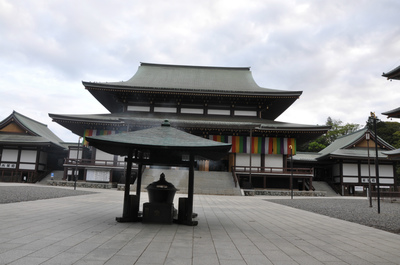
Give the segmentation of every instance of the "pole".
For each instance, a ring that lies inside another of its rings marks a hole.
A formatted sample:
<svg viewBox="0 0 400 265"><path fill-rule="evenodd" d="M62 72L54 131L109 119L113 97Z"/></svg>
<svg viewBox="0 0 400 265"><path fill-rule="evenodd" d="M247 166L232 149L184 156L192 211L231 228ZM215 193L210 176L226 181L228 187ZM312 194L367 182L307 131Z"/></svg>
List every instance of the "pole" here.
<svg viewBox="0 0 400 265"><path fill-rule="evenodd" d="M367 145L368 153L368 166L369 182L368 193L369 199L369 203L370 203L369 207L372 207L372 199L371 180L370 163L370 158L369 145L370 135L368 131L366 134Z"/></svg>
<svg viewBox="0 0 400 265"><path fill-rule="evenodd" d="M293 199L293 152L292 145L289 146L289 147L291 151L291 172L290 183L291 195L291 199Z"/></svg>
<svg viewBox="0 0 400 265"><path fill-rule="evenodd" d="M378 214L380 214L380 194L379 177L379 173L378 154L378 139L376 125L376 117L374 112L373 114L374 129L375 139L375 167L376 175L377 193L377 200L378 210Z"/></svg>
<svg viewBox="0 0 400 265"><path fill-rule="evenodd" d="M79 175L79 171L77 175L76 172L77 170L78 172L78 161L79 157L80 141L81 137L79 137L78 140L77 156L76 161L76 165L75 170L73 176L74 174L74 190L76 190L77 179Z"/></svg>
<svg viewBox="0 0 400 265"><path fill-rule="evenodd" d="M253 187L252 184L252 146L251 142L252 140L252 131L250 128L250 154L249 169L250 169L249 176L249 181L251 185L251 187Z"/></svg>

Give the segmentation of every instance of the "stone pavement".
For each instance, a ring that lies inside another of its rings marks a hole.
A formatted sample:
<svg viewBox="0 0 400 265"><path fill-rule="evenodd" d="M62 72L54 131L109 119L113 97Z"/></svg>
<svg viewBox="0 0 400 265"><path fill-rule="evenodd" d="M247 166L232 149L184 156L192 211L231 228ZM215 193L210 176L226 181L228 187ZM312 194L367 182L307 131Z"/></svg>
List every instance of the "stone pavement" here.
<svg viewBox="0 0 400 265"><path fill-rule="evenodd" d="M60 198L7 204L0 204L0 264L118 264L230 264L331 264L400 264L400 235L395 234L356 224L264 201L265 197L259 196L255 197L194 195L194 211L198 213L199 226L193 227L173 224L169 225L132 223L117 223L114 218L122 215L123 192L114 190L96 190L96 194ZM147 202L147 193L142 193L143 201Z"/></svg>

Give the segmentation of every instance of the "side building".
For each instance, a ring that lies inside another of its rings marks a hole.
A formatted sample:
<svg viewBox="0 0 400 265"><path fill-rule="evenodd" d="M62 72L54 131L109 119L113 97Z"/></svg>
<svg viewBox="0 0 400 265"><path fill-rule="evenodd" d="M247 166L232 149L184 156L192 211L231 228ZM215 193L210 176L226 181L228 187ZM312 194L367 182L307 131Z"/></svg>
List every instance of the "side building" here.
<svg viewBox="0 0 400 265"><path fill-rule="evenodd" d="M317 137L327 132L330 127L280 122L275 120L300 97L302 91L287 91L264 88L257 85L253 78L249 67L218 67L173 65L141 63L138 70L131 79L121 82L83 82L84 87L111 113L105 114L84 114L80 115L48 114L53 120L81 137L134 131L157 126L167 118L173 127L198 136L232 144L231 152L222 161L197 160L197 171L208 171L241 172L235 176L240 184L261 188L274 187L288 188L289 183L287 169L289 156L296 153L296 145ZM112 182L119 181L123 167L123 158L117 157L90 148L81 153L90 155L89 162L79 158L77 165L82 180ZM70 162L66 161L65 168L75 168L75 160L71 158ZM310 178L309 172L305 177Z"/></svg>
<svg viewBox="0 0 400 265"><path fill-rule="evenodd" d="M294 156L294 164L298 167L309 167L315 169L315 179L327 182L339 195L354 195L365 196L368 192L370 181L372 185L370 190L377 191L376 182L377 184L375 161L376 155L375 148L377 143L378 157L378 166L380 189L387 191L397 190L396 173L396 163L388 158L387 152L391 152L395 148L379 137L375 137L374 133L365 128L341 137L336 140L326 148L317 153L299 153Z"/></svg>
<svg viewBox="0 0 400 265"><path fill-rule="evenodd" d="M63 166L63 160L67 153L67 148L62 144L62 140L55 135L47 126L17 112L13 110L12 114L0 122L0 181L7 182L28 182L33 183L40 180L54 170L62 170Z"/></svg>

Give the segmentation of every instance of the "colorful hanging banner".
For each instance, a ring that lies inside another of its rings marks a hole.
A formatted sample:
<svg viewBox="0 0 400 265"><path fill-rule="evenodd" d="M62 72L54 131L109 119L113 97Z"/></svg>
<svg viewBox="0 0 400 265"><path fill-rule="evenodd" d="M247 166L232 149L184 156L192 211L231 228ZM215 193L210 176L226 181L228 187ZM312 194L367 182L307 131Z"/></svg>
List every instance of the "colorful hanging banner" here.
<svg viewBox="0 0 400 265"><path fill-rule="evenodd" d="M95 130L87 129L84 131L83 144L84 146L88 146L88 142L86 141L86 137L89 136L109 135L117 133L115 132L117 131L109 130Z"/></svg>
<svg viewBox="0 0 400 265"><path fill-rule="evenodd" d="M291 146L294 154L296 154L296 138L288 138L266 137L253 137L239 136L210 135L209 139L220 142L228 143L232 143L231 153L243 153L264 154L291 154Z"/></svg>

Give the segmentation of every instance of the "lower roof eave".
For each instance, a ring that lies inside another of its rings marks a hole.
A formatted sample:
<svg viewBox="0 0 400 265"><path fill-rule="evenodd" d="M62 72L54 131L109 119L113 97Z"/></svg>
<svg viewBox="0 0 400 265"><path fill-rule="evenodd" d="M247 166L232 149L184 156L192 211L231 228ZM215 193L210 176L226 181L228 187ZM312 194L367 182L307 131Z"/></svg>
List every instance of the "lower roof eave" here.
<svg viewBox="0 0 400 265"><path fill-rule="evenodd" d="M318 158L317 157L317 161L332 159L341 159L358 160L368 160L368 158L367 156L349 156L331 155L325 155L327 156L322 156ZM388 160L388 157L379 156L378 158L380 162L381 161ZM371 161L372 162L374 160L375 156L373 155L372 154L369 158Z"/></svg>

